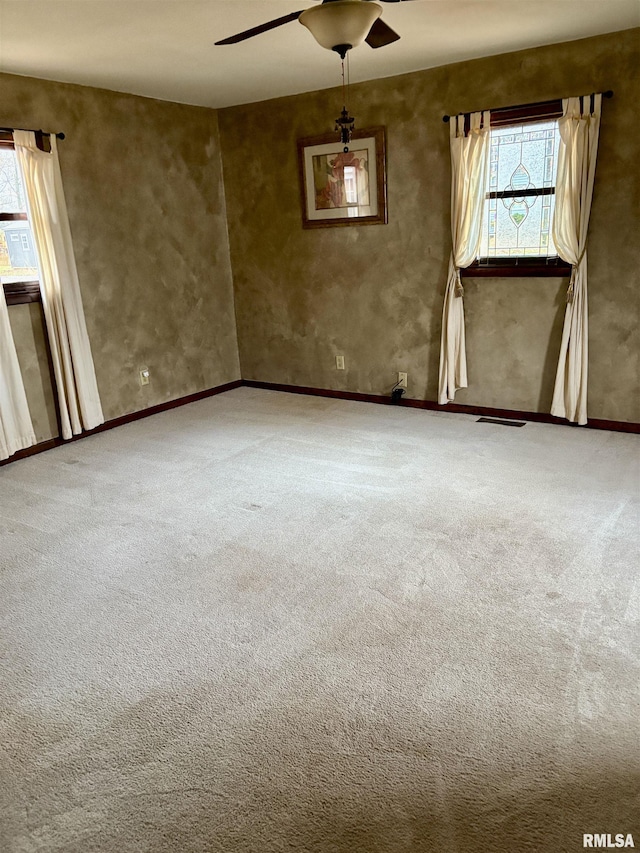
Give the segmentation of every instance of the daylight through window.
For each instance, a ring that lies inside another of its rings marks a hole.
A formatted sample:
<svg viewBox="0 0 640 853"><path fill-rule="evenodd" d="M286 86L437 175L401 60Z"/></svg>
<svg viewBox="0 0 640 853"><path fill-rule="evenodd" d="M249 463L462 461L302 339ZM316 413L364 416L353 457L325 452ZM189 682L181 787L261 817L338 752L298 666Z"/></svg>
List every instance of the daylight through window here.
<svg viewBox="0 0 640 853"><path fill-rule="evenodd" d="M488 185L486 191L480 258L547 258L557 256L551 230L555 201L555 187L559 141L558 123L554 120L530 124L492 128Z"/></svg>
<svg viewBox="0 0 640 853"><path fill-rule="evenodd" d="M26 199L15 152L12 146L2 145L0 149L0 284L13 284L19 282L33 282L38 280L38 266L35 246L27 216Z"/></svg>

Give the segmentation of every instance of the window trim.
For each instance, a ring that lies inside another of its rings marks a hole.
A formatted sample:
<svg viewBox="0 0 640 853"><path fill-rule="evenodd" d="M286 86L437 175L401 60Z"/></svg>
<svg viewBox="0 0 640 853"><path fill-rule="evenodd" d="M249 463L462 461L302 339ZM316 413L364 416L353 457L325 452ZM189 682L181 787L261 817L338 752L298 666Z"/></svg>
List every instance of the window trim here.
<svg viewBox="0 0 640 853"><path fill-rule="evenodd" d="M505 256L501 257L478 258L469 266L460 270L461 277L569 277L571 273L571 265L557 256L551 257ZM560 118L563 114L562 99L501 108L490 111L490 126L494 128L533 123ZM549 193L542 189L527 194L543 195ZM501 197L507 194L491 192L488 197Z"/></svg>
<svg viewBox="0 0 640 853"><path fill-rule="evenodd" d="M5 298L8 306L32 303L42 301L39 281L29 281L25 282L19 282L3 283Z"/></svg>
<svg viewBox="0 0 640 853"><path fill-rule="evenodd" d="M3 285L4 293L7 306L12 306L37 302L42 302L42 297L39 281L32 281L5 282ZM0 212L0 221L28 221L27 213L10 213ZM0 147L5 148L15 149L12 133L5 131L0 131ZM39 143L37 147L42 147Z"/></svg>
<svg viewBox="0 0 640 853"><path fill-rule="evenodd" d="M461 278L491 277L570 277L572 268L570 264L558 257L543 258L532 256L517 257L494 257L487 259L479 259L475 261L468 267L459 269Z"/></svg>

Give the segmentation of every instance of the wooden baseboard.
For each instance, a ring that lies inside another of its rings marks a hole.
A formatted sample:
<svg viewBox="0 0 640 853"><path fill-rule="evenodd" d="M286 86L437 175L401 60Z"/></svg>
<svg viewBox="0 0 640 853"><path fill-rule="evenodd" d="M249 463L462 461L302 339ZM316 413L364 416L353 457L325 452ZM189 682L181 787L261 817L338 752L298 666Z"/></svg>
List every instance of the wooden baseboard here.
<svg viewBox="0 0 640 853"><path fill-rule="evenodd" d="M124 415L110 420L91 430L86 431L67 440L57 437L49 439L17 452L7 459L0 461L0 467L10 463L84 438L144 418L213 396L242 386L242 379L231 382L159 404L146 409Z"/></svg>
<svg viewBox="0 0 640 853"><path fill-rule="evenodd" d="M452 403L443 406L434 401L409 399L404 398L398 403L393 403L390 396L368 394L344 391L248 380L243 380L243 386L293 393L389 405L396 405L418 409L466 414L505 419L511 419L554 424L575 428L577 425L545 413L521 411ZM587 427L597 429L640 434L640 423L623 422L599 419L589 419Z"/></svg>
<svg viewBox="0 0 640 853"><path fill-rule="evenodd" d="M236 380L219 386L192 394L109 420L97 427L66 440L59 437L49 439L17 452L8 459L0 460L0 467L13 462L110 429L243 386L283 392L389 405L436 411L444 411L504 419L512 419L554 424L573 427L577 426L548 414L451 403L443 407L434 401L405 399L396 404L387 396L249 380ZM590 428L640 434L640 423L590 419L586 427Z"/></svg>

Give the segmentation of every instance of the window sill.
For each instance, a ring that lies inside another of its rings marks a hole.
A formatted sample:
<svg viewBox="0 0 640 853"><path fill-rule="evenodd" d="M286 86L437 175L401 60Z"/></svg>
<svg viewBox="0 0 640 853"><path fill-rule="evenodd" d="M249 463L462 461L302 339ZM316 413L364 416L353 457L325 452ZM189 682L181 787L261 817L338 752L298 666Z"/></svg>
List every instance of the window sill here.
<svg viewBox="0 0 640 853"><path fill-rule="evenodd" d="M41 301L40 283L36 281L30 281L28 282L12 282L3 284L4 292L7 305L11 306Z"/></svg>
<svg viewBox="0 0 640 853"><path fill-rule="evenodd" d="M557 258L550 259L546 261L538 258L493 258L477 261L468 267L460 269L461 278L490 277L571 277L571 265Z"/></svg>

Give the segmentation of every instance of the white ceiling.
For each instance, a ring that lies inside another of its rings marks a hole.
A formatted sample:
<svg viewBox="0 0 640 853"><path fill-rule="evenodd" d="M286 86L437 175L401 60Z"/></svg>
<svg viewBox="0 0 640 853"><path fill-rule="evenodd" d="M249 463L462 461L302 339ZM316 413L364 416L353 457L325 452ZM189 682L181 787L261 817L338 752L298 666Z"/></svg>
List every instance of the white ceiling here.
<svg viewBox="0 0 640 853"><path fill-rule="evenodd" d="M315 0L0 0L0 71L94 86L190 104L221 107L334 86L340 83L340 62L337 55L318 46L309 32L296 21L237 45L215 47L213 42L245 29L312 5ZM640 26L640 0L415 0L411 2L383 3L383 20L402 36L399 42L374 51L365 44L350 52L351 82L389 76L464 60Z"/></svg>

